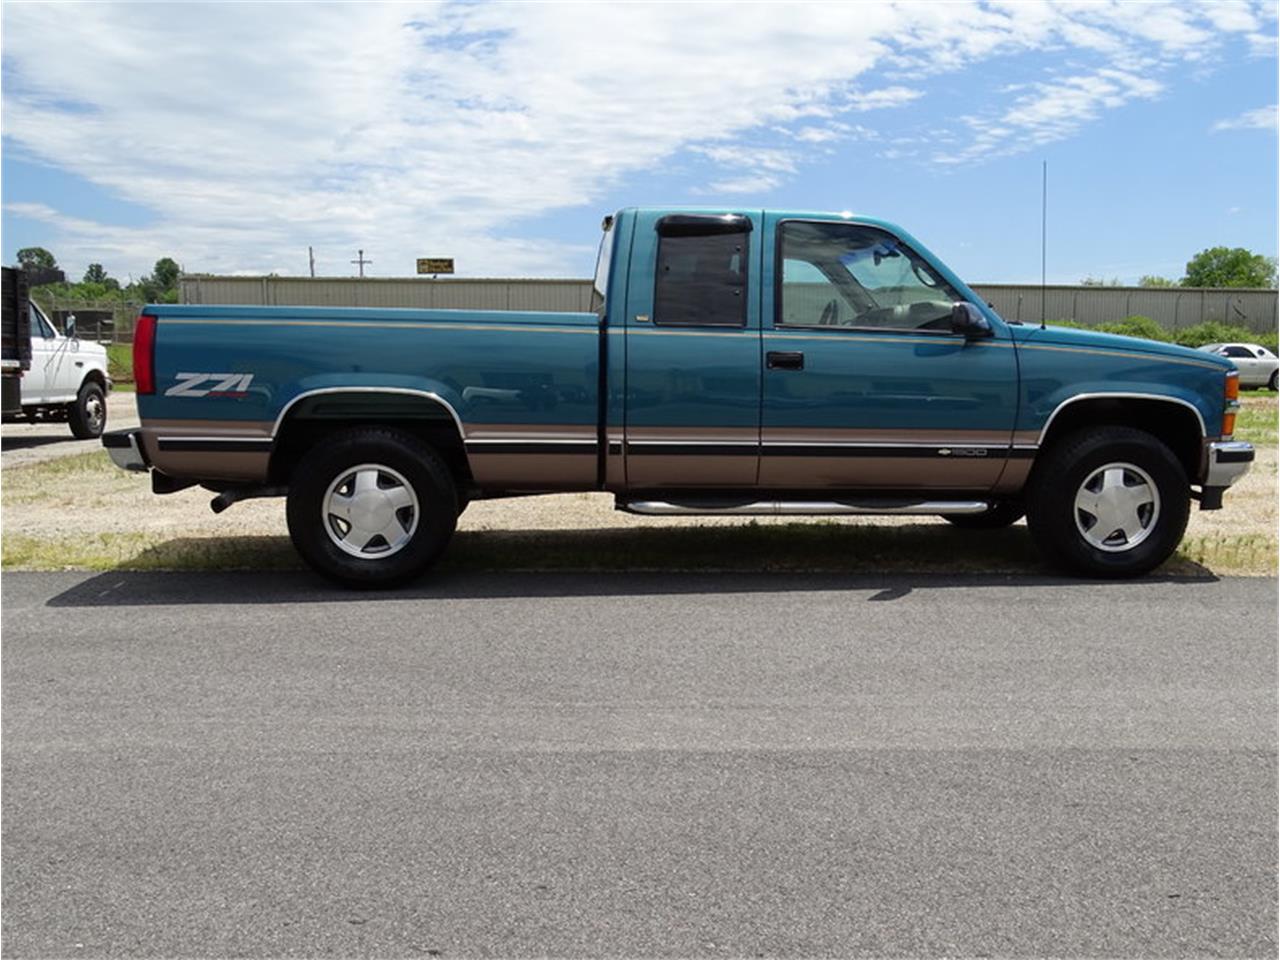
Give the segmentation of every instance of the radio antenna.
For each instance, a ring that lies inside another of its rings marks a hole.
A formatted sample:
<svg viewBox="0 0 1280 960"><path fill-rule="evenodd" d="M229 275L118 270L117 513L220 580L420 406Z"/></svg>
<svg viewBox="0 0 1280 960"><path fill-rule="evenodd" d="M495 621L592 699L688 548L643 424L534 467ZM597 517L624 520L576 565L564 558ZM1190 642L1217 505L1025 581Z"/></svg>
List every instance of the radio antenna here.
<svg viewBox="0 0 1280 960"><path fill-rule="evenodd" d="M1042 294L1041 298L1042 314L1041 330L1045 329L1047 314L1046 304L1047 292L1047 159L1042 164Z"/></svg>

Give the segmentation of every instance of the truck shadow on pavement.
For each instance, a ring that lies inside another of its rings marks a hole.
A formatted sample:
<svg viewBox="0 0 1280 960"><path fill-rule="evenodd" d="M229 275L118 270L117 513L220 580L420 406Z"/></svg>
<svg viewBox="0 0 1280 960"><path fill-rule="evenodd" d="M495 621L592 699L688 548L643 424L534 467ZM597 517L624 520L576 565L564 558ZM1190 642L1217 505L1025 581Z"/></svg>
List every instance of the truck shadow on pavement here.
<svg viewBox="0 0 1280 960"><path fill-rule="evenodd" d="M29 435L7 436L0 440L0 449L6 451L28 449L63 443L72 444L81 442L67 432L64 425L64 431L57 435Z"/></svg>
<svg viewBox="0 0 1280 960"><path fill-rule="evenodd" d="M420 599L477 599L821 591L865 593L868 602L895 601L919 590L1057 585L1065 588L1130 587L1163 582L1217 582L1217 576L1204 567L1181 558L1137 582L1074 579L1051 574L1036 554L1023 527L981 532L963 531L946 524L921 524L901 527L810 524L746 525L723 526L459 532L436 570L400 588L374 591L345 589L302 569L287 537L179 538L150 547L122 569L93 576L52 597L50 606L112 606L178 604L333 602Z"/></svg>

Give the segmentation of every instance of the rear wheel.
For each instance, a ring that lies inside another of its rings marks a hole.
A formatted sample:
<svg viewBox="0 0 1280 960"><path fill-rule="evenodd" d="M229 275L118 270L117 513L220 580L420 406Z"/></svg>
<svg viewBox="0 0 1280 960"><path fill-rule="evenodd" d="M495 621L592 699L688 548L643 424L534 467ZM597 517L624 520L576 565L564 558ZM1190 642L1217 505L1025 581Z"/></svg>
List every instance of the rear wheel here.
<svg viewBox="0 0 1280 960"><path fill-rule="evenodd" d="M1070 434L1054 445L1036 467L1028 500L1027 524L1038 548L1052 564L1074 573L1109 578L1135 577L1154 569L1171 555L1182 538L1189 516L1189 487L1184 468L1168 447L1152 435L1127 427L1101 427Z"/></svg>
<svg viewBox="0 0 1280 960"><path fill-rule="evenodd" d="M77 439L93 439L101 436L107 420L105 393L99 384L90 380L82 385L76 400L67 407L67 414L71 431Z"/></svg>
<svg viewBox="0 0 1280 960"><path fill-rule="evenodd" d="M1268 383L1268 388L1274 392L1280 390L1280 382L1278 382L1278 377L1280 377L1280 370L1273 372Z"/></svg>
<svg viewBox="0 0 1280 960"><path fill-rule="evenodd" d="M412 436L380 428L362 428L335 434L312 449L294 469L287 502L288 527L295 547L306 562L323 575L352 587L385 587L402 583L423 573L443 552L454 530L458 513L457 493L448 468L430 448Z"/></svg>
<svg viewBox="0 0 1280 960"><path fill-rule="evenodd" d="M992 504L985 512L978 514L962 514L944 515L944 519L963 529L999 529L1012 525L1024 516L1025 510L1020 501L1002 501Z"/></svg>

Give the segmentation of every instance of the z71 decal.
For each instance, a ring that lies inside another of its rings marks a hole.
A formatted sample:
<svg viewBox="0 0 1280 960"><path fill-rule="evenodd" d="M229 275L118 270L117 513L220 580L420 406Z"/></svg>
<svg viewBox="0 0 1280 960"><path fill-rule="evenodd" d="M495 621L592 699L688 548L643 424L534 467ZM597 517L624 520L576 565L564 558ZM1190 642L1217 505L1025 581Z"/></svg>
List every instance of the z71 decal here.
<svg viewBox="0 0 1280 960"><path fill-rule="evenodd" d="M165 391L165 396L184 397L245 397L255 374L225 373L177 373L177 384Z"/></svg>

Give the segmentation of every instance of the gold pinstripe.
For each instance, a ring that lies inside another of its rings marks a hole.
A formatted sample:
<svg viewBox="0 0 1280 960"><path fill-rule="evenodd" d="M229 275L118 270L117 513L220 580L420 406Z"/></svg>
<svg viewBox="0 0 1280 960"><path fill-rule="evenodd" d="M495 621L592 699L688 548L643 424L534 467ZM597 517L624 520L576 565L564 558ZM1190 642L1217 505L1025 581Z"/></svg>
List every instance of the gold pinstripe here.
<svg viewBox="0 0 1280 960"><path fill-rule="evenodd" d="M1203 362L1196 360L1157 354L1146 353L1138 351L1124 351L1095 348L1073 347L1044 344L1036 344L1020 343L1019 349L1042 350L1102 355L1146 360L1156 362L1167 362L1191 365L1211 370L1222 370L1217 364Z"/></svg>
<svg viewBox="0 0 1280 960"><path fill-rule="evenodd" d="M1015 346L1020 349L1079 353L1191 365L1212 370L1221 369L1218 365L1193 359L1136 351L1040 344L991 339L969 341L969 345L980 345L1009 348ZM784 339L808 339L887 343L916 343L927 342L925 337L897 337L863 336L852 334L805 334L798 332L773 330L766 331L767 335Z"/></svg>
<svg viewBox="0 0 1280 960"><path fill-rule="evenodd" d="M738 328L726 327L716 331L699 331L672 329L639 329L634 327L624 328L628 334L641 336L671 336L694 337L747 337L759 334L759 330L755 328Z"/></svg>
<svg viewBox="0 0 1280 960"><path fill-rule="evenodd" d="M944 343L953 342L958 344L960 339L947 336L885 336L846 334L803 333L796 331L767 330L765 335L781 339L828 340L851 342L906 343L917 344L935 342ZM981 345L1007 347L1013 346L1011 341L983 339L979 340L966 341L966 345Z"/></svg>
<svg viewBox="0 0 1280 960"><path fill-rule="evenodd" d="M506 332L561 333L598 335L598 329L594 327L557 327L459 323L422 321L389 322L285 320L163 318L166 325L208 325L329 327L366 329L371 328L425 330L481 330Z"/></svg>

